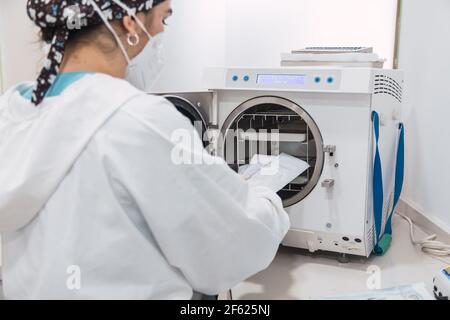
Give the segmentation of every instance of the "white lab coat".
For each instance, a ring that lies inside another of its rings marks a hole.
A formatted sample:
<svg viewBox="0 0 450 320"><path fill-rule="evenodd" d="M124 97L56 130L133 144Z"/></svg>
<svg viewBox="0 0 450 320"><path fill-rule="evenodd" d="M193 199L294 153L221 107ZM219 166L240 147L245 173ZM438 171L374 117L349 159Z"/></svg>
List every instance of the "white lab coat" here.
<svg viewBox="0 0 450 320"><path fill-rule="evenodd" d="M193 290L207 294L216 294L225 291L251 275L267 267L274 257L280 242L289 228L289 219L278 196L266 188L249 186L222 161L213 165L203 164L177 165L170 159L175 145L171 138L175 129L186 129L193 133L197 143L183 145L185 151L215 160L204 151L190 123L165 99L140 92L124 81L100 74L91 74L70 85L60 96L46 99L40 108L35 108L13 88L0 99L0 228L3 238L3 282L5 297L9 299L191 299Z"/></svg>

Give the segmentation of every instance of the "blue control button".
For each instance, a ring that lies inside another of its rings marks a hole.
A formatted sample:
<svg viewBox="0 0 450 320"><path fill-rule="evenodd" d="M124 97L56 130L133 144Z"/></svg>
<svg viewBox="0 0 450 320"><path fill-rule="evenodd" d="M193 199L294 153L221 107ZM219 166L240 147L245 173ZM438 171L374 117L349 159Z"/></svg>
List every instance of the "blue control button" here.
<svg viewBox="0 0 450 320"><path fill-rule="evenodd" d="M334 78L332 77L328 77L327 81L330 85L331 84L334 82Z"/></svg>
<svg viewBox="0 0 450 320"><path fill-rule="evenodd" d="M250 78L247 74L246 77L245 75L243 79L246 83L247 82L251 79Z"/></svg>
<svg viewBox="0 0 450 320"><path fill-rule="evenodd" d="M316 77L314 81L317 83L320 83L321 81L321 77Z"/></svg>
<svg viewBox="0 0 450 320"><path fill-rule="evenodd" d="M236 75L235 74L232 78L232 80L236 82L237 81L239 80L239 77Z"/></svg>

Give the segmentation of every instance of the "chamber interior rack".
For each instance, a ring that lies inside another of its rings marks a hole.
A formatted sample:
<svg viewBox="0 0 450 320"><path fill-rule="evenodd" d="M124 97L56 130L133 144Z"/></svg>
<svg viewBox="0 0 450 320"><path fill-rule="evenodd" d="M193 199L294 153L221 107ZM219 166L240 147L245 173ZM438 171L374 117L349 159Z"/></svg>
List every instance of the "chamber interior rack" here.
<svg viewBox="0 0 450 320"><path fill-rule="evenodd" d="M310 165L310 169L296 179L279 192L281 196L290 197L294 193L301 192L308 183L311 175L315 166L316 156L315 144L309 128L306 123L300 115L286 109L286 110L274 112L254 112L244 113L235 121L236 139L236 160L235 164L238 171L241 166L249 163L254 154L268 154L275 155L283 152L299 158L306 162Z"/></svg>

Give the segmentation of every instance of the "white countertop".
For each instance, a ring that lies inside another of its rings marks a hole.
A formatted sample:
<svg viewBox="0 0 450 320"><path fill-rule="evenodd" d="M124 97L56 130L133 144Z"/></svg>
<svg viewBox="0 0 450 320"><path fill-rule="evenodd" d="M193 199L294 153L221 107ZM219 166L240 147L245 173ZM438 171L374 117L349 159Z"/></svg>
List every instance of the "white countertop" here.
<svg viewBox="0 0 450 320"><path fill-rule="evenodd" d="M270 300L283 299L313 299L345 294L365 292L369 290L366 284L371 275L368 271L369 266L377 266L381 272L381 288L389 288L397 286L424 282L428 291L432 295L432 279L447 264L424 254L417 248L413 246L410 240L408 223L396 215L393 222L394 235L392 245L389 252L384 257L372 257L368 259L356 257L351 257L349 263L344 264L337 261L337 255L322 253L311 254L306 251L288 248L281 248L276 258L270 267L237 286L233 290L233 299L237 300L242 299L266 299ZM416 228L416 238L423 238L424 233ZM447 262L450 258L445 258Z"/></svg>

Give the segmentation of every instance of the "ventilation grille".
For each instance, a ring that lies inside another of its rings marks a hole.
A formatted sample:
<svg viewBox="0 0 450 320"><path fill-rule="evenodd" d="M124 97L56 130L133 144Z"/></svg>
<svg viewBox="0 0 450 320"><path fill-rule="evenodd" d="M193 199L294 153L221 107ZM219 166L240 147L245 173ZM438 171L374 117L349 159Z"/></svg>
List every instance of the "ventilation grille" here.
<svg viewBox="0 0 450 320"><path fill-rule="evenodd" d="M397 100L401 103L402 101L402 87L397 81L390 77L385 75L375 75L374 92L375 95L382 94L386 94L391 96Z"/></svg>

